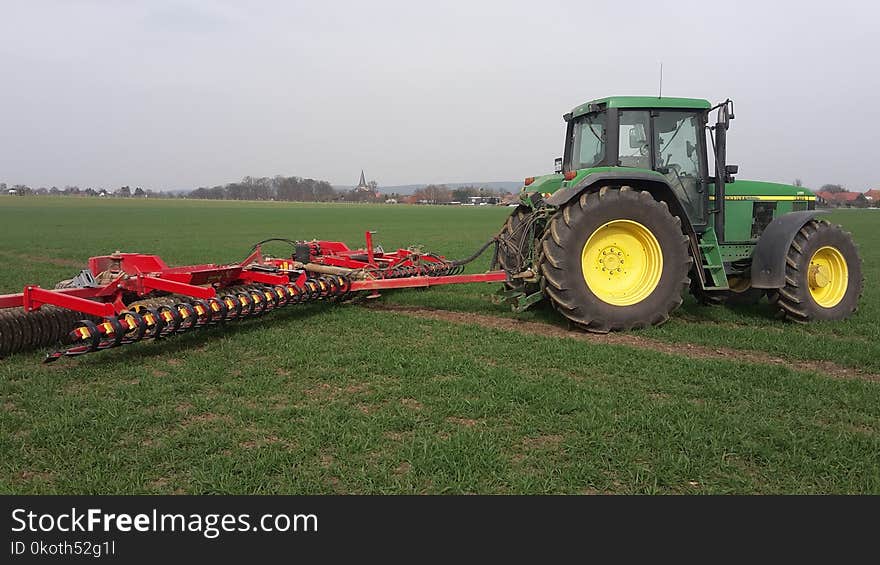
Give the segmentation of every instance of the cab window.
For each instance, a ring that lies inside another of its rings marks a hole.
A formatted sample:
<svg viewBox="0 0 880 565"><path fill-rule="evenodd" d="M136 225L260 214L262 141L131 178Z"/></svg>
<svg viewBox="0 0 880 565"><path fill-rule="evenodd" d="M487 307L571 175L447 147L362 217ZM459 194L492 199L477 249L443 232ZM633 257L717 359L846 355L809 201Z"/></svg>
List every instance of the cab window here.
<svg viewBox="0 0 880 565"><path fill-rule="evenodd" d="M655 146L656 150L655 161L655 169L666 177L667 182L683 205L693 223L701 223L705 221L703 182L701 177L700 156L698 137L700 122L697 113L682 111L659 111L654 119L654 128L656 133Z"/></svg>
<svg viewBox="0 0 880 565"><path fill-rule="evenodd" d="M650 145L649 140L650 124L650 116L648 111L636 110L624 110L619 112L618 165L625 167L633 167L651 169Z"/></svg>
<svg viewBox="0 0 880 565"><path fill-rule="evenodd" d="M572 154L572 170L594 167L603 161L605 156L606 134L606 115L603 111L582 116L574 124Z"/></svg>

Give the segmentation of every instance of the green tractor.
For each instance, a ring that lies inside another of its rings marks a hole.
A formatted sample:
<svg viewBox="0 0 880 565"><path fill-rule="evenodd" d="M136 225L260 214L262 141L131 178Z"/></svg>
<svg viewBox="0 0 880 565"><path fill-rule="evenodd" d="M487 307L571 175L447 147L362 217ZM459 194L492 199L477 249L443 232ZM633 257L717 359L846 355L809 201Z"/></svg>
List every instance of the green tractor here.
<svg viewBox="0 0 880 565"><path fill-rule="evenodd" d="M803 187L733 179L739 168L726 162L726 134L734 114L730 99L715 106L702 99L638 97L612 97L589 101L563 116L567 125L563 158L556 160L556 173L526 179L518 207L507 220L498 238L497 263L514 276L502 291L503 300L522 310L546 297L558 311L580 327L597 332L633 329L663 323L682 302L683 293L690 290L702 303L756 303L765 293L786 318L800 322L844 319L856 311L862 288L861 261L850 233L817 217L816 197ZM716 112L716 122L710 125L711 112Z"/></svg>

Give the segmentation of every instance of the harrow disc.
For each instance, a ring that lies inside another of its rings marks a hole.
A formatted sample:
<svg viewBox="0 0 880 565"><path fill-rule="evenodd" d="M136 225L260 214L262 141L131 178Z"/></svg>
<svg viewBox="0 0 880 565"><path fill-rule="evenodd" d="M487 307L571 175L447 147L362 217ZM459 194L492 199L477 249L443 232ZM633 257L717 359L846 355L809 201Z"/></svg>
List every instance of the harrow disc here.
<svg viewBox="0 0 880 565"><path fill-rule="evenodd" d="M52 306L44 306L38 310L26 313L23 308L11 308L0 311L0 357L24 351L52 345L66 336L76 324L80 320L84 318L83 314Z"/></svg>

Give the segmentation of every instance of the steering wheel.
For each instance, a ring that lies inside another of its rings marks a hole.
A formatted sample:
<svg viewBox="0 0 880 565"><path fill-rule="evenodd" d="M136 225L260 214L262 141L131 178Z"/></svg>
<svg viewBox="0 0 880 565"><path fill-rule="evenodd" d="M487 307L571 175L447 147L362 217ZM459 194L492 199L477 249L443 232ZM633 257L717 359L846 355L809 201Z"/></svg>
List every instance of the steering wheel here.
<svg viewBox="0 0 880 565"><path fill-rule="evenodd" d="M639 152L641 156L647 156L649 152L649 145L646 143L639 147Z"/></svg>

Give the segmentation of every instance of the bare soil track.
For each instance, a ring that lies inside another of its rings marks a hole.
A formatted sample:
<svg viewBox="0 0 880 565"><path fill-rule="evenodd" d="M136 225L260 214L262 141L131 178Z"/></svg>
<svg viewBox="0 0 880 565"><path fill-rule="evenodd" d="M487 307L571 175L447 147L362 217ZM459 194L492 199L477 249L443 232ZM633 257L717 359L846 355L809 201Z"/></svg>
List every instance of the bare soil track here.
<svg viewBox="0 0 880 565"><path fill-rule="evenodd" d="M855 379L880 383L880 375L842 366L829 361L785 359L757 351L706 346L688 343L669 343L635 334L619 333L600 334L568 329L549 324L471 313L379 303L374 302L363 306L369 309L397 313L414 317L460 324L468 324L537 336L572 339L593 344L619 345L697 359L729 359L741 362L775 366L783 366L795 370L821 374L840 379Z"/></svg>

